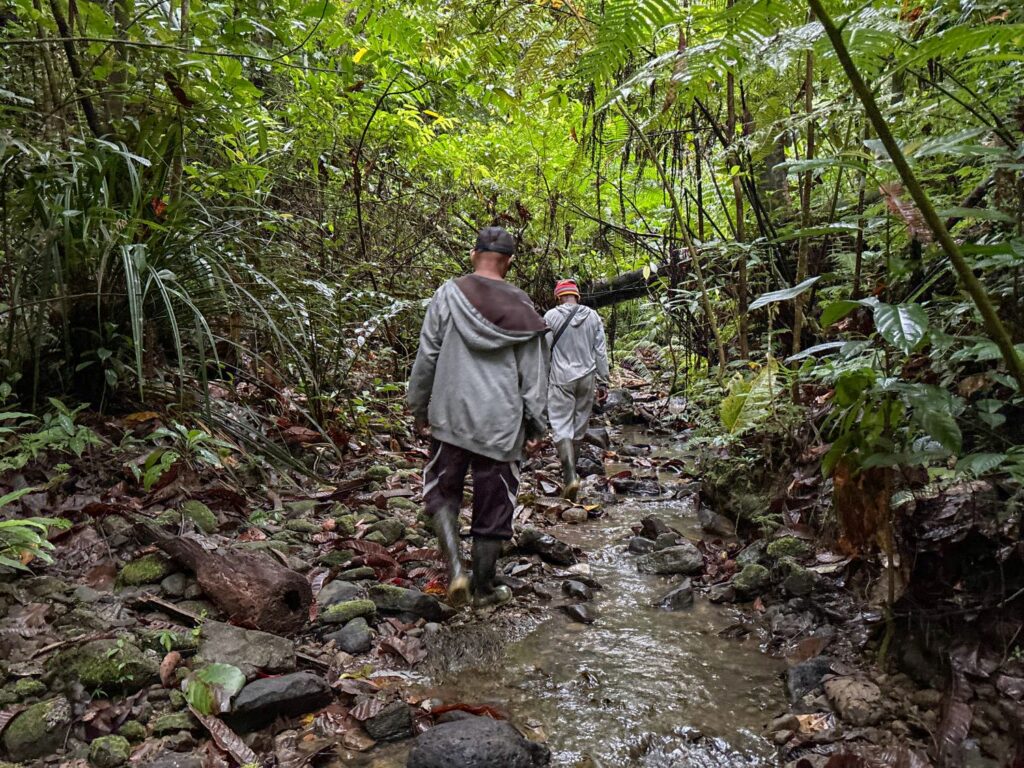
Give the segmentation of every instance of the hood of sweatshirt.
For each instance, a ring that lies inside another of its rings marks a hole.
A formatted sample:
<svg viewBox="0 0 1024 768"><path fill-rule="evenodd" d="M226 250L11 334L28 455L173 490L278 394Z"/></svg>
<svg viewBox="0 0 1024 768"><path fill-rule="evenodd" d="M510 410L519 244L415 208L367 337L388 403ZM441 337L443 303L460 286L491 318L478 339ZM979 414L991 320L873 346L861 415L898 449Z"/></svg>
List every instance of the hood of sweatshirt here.
<svg viewBox="0 0 1024 768"><path fill-rule="evenodd" d="M452 289L448 291L448 302L454 326L468 347L482 351L495 350L521 343L547 331L548 326L535 310L529 298L524 292L509 283L471 275L453 281Z"/></svg>
<svg viewBox="0 0 1024 768"><path fill-rule="evenodd" d="M594 310L584 305L561 304L555 308L555 312L558 313L558 319L554 325L554 329L556 330L573 309L574 305L579 307L572 318L570 325L575 328L581 326L587 319Z"/></svg>

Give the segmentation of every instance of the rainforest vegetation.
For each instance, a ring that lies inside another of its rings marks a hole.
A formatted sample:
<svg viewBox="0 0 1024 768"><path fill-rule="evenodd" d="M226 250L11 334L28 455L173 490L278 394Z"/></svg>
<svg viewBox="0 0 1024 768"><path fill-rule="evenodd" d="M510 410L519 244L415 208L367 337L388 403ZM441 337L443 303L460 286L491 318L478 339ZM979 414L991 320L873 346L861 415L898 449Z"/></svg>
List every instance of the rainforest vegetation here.
<svg viewBox="0 0 1024 768"><path fill-rule="evenodd" d="M687 446L681 474L698 483L700 500L739 527L739 541L799 541L804 562L770 566L774 588L811 563L876 619L845 657L941 693L924 722L901 716L877 744L910 743L899 764L960 765L972 748L996 765L1020 765L1024 672L1024 7L1012 0L268 0L11 0L0 9L0 576L7 686L0 691L0 756L29 762L62 748L59 738L40 753L17 741L22 709L78 700L8 692L40 677L53 652L112 642L124 675L74 719L72 740L101 768L107 749L87 746L140 719L120 695L143 638L67 638L48 594L22 592L54 573L70 585L128 584L120 563L160 548L198 574L203 568L163 539L194 531L252 542L285 532L335 551L281 564L309 574L314 594L343 567L373 567L381 581L407 577L395 541L421 554L428 543L410 529L390 537L385 510L414 514L416 447L403 398L426 301L446 279L464 273L477 228L500 224L520 242L509 278L546 310L555 280L574 276L605 321L618 387L634 394L628 420ZM218 730L218 708L196 703L199 687L237 693L234 679L191 670L185 694L220 760L243 764L274 749ZM705 587L734 577L738 548L706 550ZM377 628L395 658L419 663L419 635ZM388 704L371 711L344 706L334 731L356 734ZM780 760L798 760L819 731L800 721ZM148 604L163 619L203 625L199 614ZM335 696L365 696L357 675L343 675ZM375 525L381 548L359 544ZM368 503L381 517L355 520ZM771 592L746 609L763 613Z"/></svg>

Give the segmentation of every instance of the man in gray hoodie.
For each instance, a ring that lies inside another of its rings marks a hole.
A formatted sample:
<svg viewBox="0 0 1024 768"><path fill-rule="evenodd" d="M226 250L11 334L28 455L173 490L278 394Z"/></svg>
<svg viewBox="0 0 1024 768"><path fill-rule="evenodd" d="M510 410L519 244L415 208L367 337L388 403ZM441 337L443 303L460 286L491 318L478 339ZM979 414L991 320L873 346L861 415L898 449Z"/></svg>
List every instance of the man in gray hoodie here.
<svg viewBox="0 0 1024 768"><path fill-rule="evenodd" d="M429 305L421 331L419 347L408 387L408 400L418 434L433 437L432 456L424 471L424 500L450 568L449 600L458 607L472 599L476 606L504 604L512 598L507 586L495 584L496 564L503 542L512 537L512 519L519 483L519 466L525 442L544 435L547 379L545 325L525 293L505 281L517 243L503 228L489 227L480 231L471 258L475 273L445 282L436 292ZM472 535L472 582L465 576L459 551L458 518L467 470L473 475Z"/></svg>
<svg viewBox="0 0 1024 768"><path fill-rule="evenodd" d="M580 484L576 471L578 445L585 435L596 396L600 399L605 395L609 375L604 328L599 313L579 303L580 294L575 280L560 280L555 287L555 296L561 303L546 313L545 320L552 330L550 340L551 355L548 409L555 447L563 470L563 496L575 500Z"/></svg>

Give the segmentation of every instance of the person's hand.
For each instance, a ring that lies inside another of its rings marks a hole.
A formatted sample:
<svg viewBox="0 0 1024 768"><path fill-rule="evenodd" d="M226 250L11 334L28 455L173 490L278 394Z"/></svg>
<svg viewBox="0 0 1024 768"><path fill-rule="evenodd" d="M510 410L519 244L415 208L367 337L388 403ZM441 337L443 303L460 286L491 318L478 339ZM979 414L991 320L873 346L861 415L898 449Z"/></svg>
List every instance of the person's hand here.
<svg viewBox="0 0 1024 768"><path fill-rule="evenodd" d="M607 400L609 392L607 386L598 386L596 393L596 402L599 404L604 404Z"/></svg>
<svg viewBox="0 0 1024 768"><path fill-rule="evenodd" d="M524 448L527 455L532 456L537 453L540 448L542 441L541 439L531 439L526 441Z"/></svg>
<svg viewBox="0 0 1024 768"><path fill-rule="evenodd" d="M414 418L414 432L418 437L425 438L429 438L431 435L429 421L425 418L418 416Z"/></svg>

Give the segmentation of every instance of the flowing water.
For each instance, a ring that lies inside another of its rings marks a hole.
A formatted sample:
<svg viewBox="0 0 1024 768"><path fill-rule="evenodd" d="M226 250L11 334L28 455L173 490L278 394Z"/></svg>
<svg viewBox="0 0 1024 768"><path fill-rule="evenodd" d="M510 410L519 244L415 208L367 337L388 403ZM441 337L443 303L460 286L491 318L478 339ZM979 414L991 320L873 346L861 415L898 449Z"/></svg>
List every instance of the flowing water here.
<svg viewBox="0 0 1024 768"><path fill-rule="evenodd" d="M679 578L640 574L625 546L632 534L630 526L646 515L655 514L673 527L697 539L699 532L693 505L686 500L643 502L632 498L608 507L604 517L580 526L560 525L550 532L586 551L592 575L603 585L591 604L600 612L596 622L588 626L574 623L559 611L544 614L546 618L522 629L520 638L501 646L483 662L469 654L455 665L460 669L427 687L426 694L444 701L490 705L508 712L515 723L533 737L545 737L553 753L553 766L638 766L642 768L756 767L774 765L774 749L761 735L764 724L784 709L780 663L762 654L754 634L740 641L719 635L740 618L733 608L711 604L698 594L693 608L675 613L651 607ZM400 753L380 754L370 765L403 765Z"/></svg>

